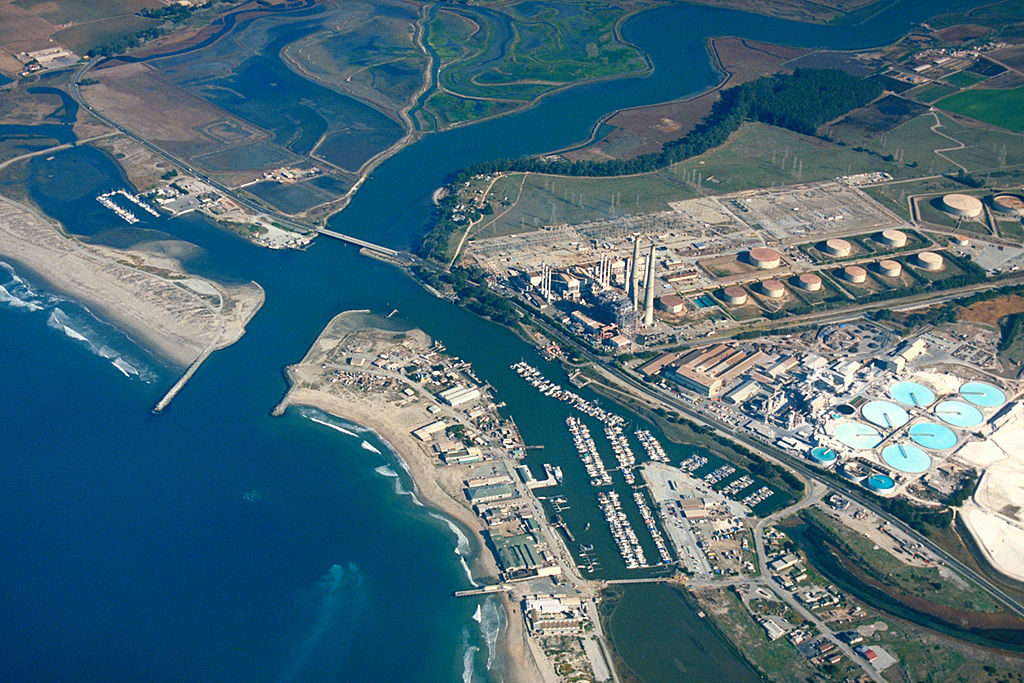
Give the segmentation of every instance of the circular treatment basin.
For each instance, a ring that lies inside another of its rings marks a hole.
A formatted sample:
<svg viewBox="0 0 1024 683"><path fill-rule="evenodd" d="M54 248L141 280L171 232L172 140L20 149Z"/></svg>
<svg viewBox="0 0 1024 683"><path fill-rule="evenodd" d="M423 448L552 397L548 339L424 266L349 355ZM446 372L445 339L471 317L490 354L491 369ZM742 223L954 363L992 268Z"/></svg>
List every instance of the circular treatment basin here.
<svg viewBox="0 0 1024 683"><path fill-rule="evenodd" d="M853 406L846 404L842 404L836 407L836 411L841 414L847 416L852 415L857 411Z"/></svg>
<svg viewBox="0 0 1024 683"><path fill-rule="evenodd" d="M893 469L910 474L925 472L930 466L932 461L930 456L917 446L910 444L893 444L884 448L881 455L884 462Z"/></svg>
<svg viewBox="0 0 1024 683"><path fill-rule="evenodd" d="M812 449L810 453L811 460L816 464L822 466L829 466L835 463L837 459L837 455L834 450L819 446Z"/></svg>
<svg viewBox="0 0 1024 683"><path fill-rule="evenodd" d="M886 493L891 491L895 487L895 483L893 479L885 475L879 474L873 474L866 480L865 484L869 490L881 493Z"/></svg>
<svg viewBox="0 0 1024 683"><path fill-rule="evenodd" d="M960 396L966 401L976 406L985 407L996 407L1002 405L1006 400L1006 394L999 388L986 382L969 382L960 387Z"/></svg>
<svg viewBox="0 0 1024 683"><path fill-rule="evenodd" d="M836 428L835 433L835 437L848 447L856 449L868 449L876 447L881 440L881 436L877 429L869 425L859 422L847 421L839 424Z"/></svg>
<svg viewBox="0 0 1024 683"><path fill-rule="evenodd" d="M931 389L924 385L915 382L905 381L901 381L893 384L889 389L889 395L895 400L902 404L917 407L924 407L929 405L935 401L935 394Z"/></svg>
<svg viewBox="0 0 1024 683"><path fill-rule="evenodd" d="M962 428L967 428L979 425L983 421L983 417L979 409L968 403L961 401L947 400L939 402L934 408L934 412L937 417L948 424Z"/></svg>
<svg viewBox="0 0 1024 683"><path fill-rule="evenodd" d="M956 446L957 438L954 432L944 425L932 422L921 422L911 426L908 432L911 439L917 444L925 448L933 450L944 450Z"/></svg>
<svg viewBox="0 0 1024 683"><path fill-rule="evenodd" d="M908 422L910 417L906 410L897 404L886 401L871 401L863 406L862 411L863 417L873 424L889 429L893 429L902 426Z"/></svg>

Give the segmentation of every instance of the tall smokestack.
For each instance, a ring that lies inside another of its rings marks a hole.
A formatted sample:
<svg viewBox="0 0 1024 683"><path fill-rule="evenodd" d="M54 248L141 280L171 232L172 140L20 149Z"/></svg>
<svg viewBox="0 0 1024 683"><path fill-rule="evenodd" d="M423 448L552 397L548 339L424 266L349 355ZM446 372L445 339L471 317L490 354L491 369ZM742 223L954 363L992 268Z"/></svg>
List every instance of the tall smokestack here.
<svg viewBox="0 0 1024 683"><path fill-rule="evenodd" d="M638 235L634 235L633 253L631 265L629 288L629 294L633 307L634 312L639 310L639 285L640 281L639 258L640 248Z"/></svg>
<svg viewBox="0 0 1024 683"><path fill-rule="evenodd" d="M650 247L648 258L647 279L645 293L644 326L648 328L653 327L654 315L654 294L655 274L654 251L653 241Z"/></svg>

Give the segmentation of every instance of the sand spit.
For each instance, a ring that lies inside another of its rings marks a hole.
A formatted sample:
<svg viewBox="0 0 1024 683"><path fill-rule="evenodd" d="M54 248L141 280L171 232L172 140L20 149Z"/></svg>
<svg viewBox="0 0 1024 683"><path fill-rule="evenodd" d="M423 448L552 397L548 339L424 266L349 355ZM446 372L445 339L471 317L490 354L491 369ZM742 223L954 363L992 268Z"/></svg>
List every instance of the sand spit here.
<svg viewBox="0 0 1024 683"><path fill-rule="evenodd" d="M0 196L0 256L11 259L44 280L54 289L71 297L90 308L96 314L126 331L138 342L166 360L183 367L214 350L230 346L244 334L246 325L264 303L264 292L258 284L226 285L185 273L176 260L150 252L116 249L84 243L62 233L56 225L27 206Z"/></svg>

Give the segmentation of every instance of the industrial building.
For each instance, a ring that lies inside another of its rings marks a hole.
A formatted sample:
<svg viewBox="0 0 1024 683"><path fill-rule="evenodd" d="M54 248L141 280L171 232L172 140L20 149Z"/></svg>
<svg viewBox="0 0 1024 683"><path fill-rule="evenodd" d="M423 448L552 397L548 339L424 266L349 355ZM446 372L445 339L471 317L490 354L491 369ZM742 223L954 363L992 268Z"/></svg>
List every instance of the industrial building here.
<svg viewBox="0 0 1024 683"><path fill-rule="evenodd" d="M754 247L749 250L746 255L746 261L759 269L766 270L774 269L779 267L781 263L781 255L776 250L765 247Z"/></svg>
<svg viewBox="0 0 1024 683"><path fill-rule="evenodd" d="M437 434L442 433L446 430L446 422L439 420L412 431L412 435L419 440L424 442L429 441Z"/></svg>
<svg viewBox="0 0 1024 683"><path fill-rule="evenodd" d="M944 262L943 258L939 253L925 251L919 253L915 256L916 264L925 271L940 271L944 266Z"/></svg>
<svg viewBox="0 0 1024 683"><path fill-rule="evenodd" d="M974 218L980 216L983 210L982 202L978 198L968 195L955 193L951 193L943 196L940 201L940 205L943 211L953 216L960 218Z"/></svg>
<svg viewBox="0 0 1024 683"><path fill-rule="evenodd" d="M918 339L914 341L905 343L898 348L895 352L877 362L886 370L898 373L904 369L907 363L912 361L922 355L927 349L927 343L922 339Z"/></svg>
<svg viewBox="0 0 1024 683"><path fill-rule="evenodd" d="M1021 195L1005 193L1001 193L993 196L991 200L991 204L994 211L1012 217L1024 217L1024 199Z"/></svg>
<svg viewBox="0 0 1024 683"><path fill-rule="evenodd" d="M675 294L671 294L658 297L657 301L657 305L660 311L661 310L671 314L677 314L681 312L685 309L685 299Z"/></svg>
<svg viewBox="0 0 1024 683"><path fill-rule="evenodd" d="M881 232L878 241L884 245L893 249L897 249L905 247L908 241L906 233L896 229L886 229Z"/></svg>
<svg viewBox="0 0 1024 683"><path fill-rule="evenodd" d="M438 398L449 406L456 407L479 399L482 395L479 388L473 387L457 386L442 391L438 394Z"/></svg>
<svg viewBox="0 0 1024 683"><path fill-rule="evenodd" d="M850 242L844 239L838 238L830 238L825 241L821 249L824 253L837 258L849 257L852 252L852 246Z"/></svg>
<svg viewBox="0 0 1024 683"><path fill-rule="evenodd" d="M683 357L677 364L670 367L666 374L670 378L690 389L710 397L718 396L728 384L750 369L767 356L759 351L750 354L733 346L725 344L716 345L695 350Z"/></svg>
<svg viewBox="0 0 1024 683"><path fill-rule="evenodd" d="M491 540L494 545L501 568L504 573L509 574L536 569L541 564L533 537L528 534L520 534L513 536L492 535Z"/></svg>

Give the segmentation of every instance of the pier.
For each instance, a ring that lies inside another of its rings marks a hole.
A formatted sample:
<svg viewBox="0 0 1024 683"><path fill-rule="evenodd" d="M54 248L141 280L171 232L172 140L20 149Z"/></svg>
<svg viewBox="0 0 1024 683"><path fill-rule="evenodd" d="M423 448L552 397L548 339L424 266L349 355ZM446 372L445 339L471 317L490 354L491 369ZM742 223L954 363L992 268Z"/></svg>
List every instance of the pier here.
<svg viewBox="0 0 1024 683"><path fill-rule="evenodd" d="M454 591L453 595L456 597L467 597L484 595L501 592L509 587L504 584L494 584L477 588Z"/></svg>
<svg viewBox="0 0 1024 683"><path fill-rule="evenodd" d="M186 384L214 350L212 346L204 350L202 354L194 360L184 373L164 396L155 406L152 412L159 414L165 410L170 403Z"/></svg>

